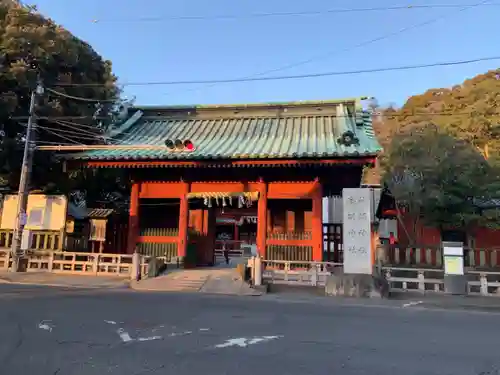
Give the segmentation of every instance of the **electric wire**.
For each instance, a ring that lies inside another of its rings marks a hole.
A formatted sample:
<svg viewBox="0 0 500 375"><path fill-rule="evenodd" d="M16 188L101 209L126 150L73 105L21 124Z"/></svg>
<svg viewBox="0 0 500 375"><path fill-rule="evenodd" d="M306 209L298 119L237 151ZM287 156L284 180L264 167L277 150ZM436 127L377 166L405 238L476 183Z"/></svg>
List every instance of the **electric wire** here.
<svg viewBox="0 0 500 375"><path fill-rule="evenodd" d="M265 12L260 12L245 14L221 14L208 16L204 15L170 16L166 15L160 16L142 16L134 18L98 18L91 20L94 24L109 23L125 23L175 21L211 21L224 20L249 19L279 17L315 16L335 14L358 13L396 11L410 11L420 9L448 9L459 8L473 4L415 4L413 5L407 5L357 8L343 8L306 11ZM490 4L481 4L481 6L492 6L490 7L500 6L498 3L492 3Z"/></svg>
<svg viewBox="0 0 500 375"><path fill-rule="evenodd" d="M38 126L36 127L45 131L54 136L61 137L59 138L65 139L65 140L77 145L84 145L83 143L76 141L70 138L60 134L50 129L46 128L42 128Z"/></svg>
<svg viewBox="0 0 500 375"><path fill-rule="evenodd" d="M427 117L450 116L466 116L473 117L478 115L480 113L474 112L415 112L393 113L385 113L383 111L379 112L373 112L372 115L374 117L390 118L407 117L405 118L414 117ZM73 120L97 119L92 116L40 116L36 119L51 121L58 120L66 120L64 121ZM14 116L9 119L20 121L27 120L29 116ZM351 115L341 115L334 117L341 118L355 118ZM487 116L500 116L500 113L490 113L492 114L487 114ZM102 120L109 119L109 117L100 117L96 118ZM141 107L137 107L137 109L141 110ZM80 126L80 124L76 124L76 126Z"/></svg>
<svg viewBox="0 0 500 375"><path fill-rule="evenodd" d="M86 98L74 96L58 91L55 90L48 87L47 86L46 90L52 94L67 98L68 99L78 100L80 101L96 103L116 103L116 100L111 99L100 99ZM62 86L66 86L90 87L90 85L96 87L100 87L105 85L101 84L73 84L71 85L64 85ZM62 85L57 85L60 86Z"/></svg>
<svg viewBox="0 0 500 375"><path fill-rule="evenodd" d="M104 136L103 132L97 129L93 132L85 129L81 129L79 124L73 123L69 123L65 121L64 122L60 121L55 121L53 122L64 128L75 129L76 127L78 131L93 137L99 137ZM92 126L88 126L89 128Z"/></svg>
<svg viewBox="0 0 500 375"><path fill-rule="evenodd" d="M380 41L389 39L395 36L433 24L448 18L449 17L485 4L490 3L490 0L484 0L480 2L462 7L456 11L452 12L420 22L411 25L392 32L387 33L382 35L339 50L330 51L324 54L314 56L305 60L298 61L294 63L288 64L280 67L267 70L257 73L242 77L239 79L245 79L262 76L268 74L274 73L308 64L314 61L326 59L337 55L342 54L376 43ZM213 83L197 88L180 91L183 92L190 92L213 87L219 84L217 83Z"/></svg>
<svg viewBox="0 0 500 375"><path fill-rule="evenodd" d="M260 81L287 80L294 79L319 78L320 77L354 75L374 73L396 71L412 70L439 67L462 65L466 65L480 62L500 60L500 56L488 56L464 60L447 61L431 63L399 66L362 69L356 70L313 73L305 74L262 77L252 77L229 79L190 80L180 81L157 81L129 82L121 83L122 86L150 86L173 85L207 84L230 83ZM111 100L103 100L73 96L50 88L46 89L53 94L70 99L89 102L112 103L117 101ZM64 87L100 87L105 84L95 84L91 83L87 84L75 83L57 83L53 86Z"/></svg>

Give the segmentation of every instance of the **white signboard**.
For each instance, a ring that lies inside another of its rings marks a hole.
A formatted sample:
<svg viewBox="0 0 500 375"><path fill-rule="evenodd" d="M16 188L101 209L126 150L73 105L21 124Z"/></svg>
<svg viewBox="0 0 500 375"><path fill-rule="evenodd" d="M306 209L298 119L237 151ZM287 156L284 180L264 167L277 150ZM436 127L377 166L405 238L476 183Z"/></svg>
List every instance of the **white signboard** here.
<svg viewBox="0 0 500 375"><path fill-rule="evenodd" d="M344 272L354 274L372 274L371 237L371 201L372 189L368 188L345 188L343 191L343 242L344 264Z"/></svg>
<svg viewBox="0 0 500 375"><path fill-rule="evenodd" d="M443 242L443 247L444 269L446 275L464 275L464 269L463 248L463 244L446 242Z"/></svg>

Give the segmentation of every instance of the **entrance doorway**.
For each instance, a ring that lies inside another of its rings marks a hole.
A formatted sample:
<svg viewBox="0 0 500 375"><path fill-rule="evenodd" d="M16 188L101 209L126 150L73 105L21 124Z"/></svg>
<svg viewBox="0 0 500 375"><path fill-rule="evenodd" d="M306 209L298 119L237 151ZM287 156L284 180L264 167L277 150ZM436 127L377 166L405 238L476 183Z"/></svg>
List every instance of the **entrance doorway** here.
<svg viewBox="0 0 500 375"><path fill-rule="evenodd" d="M245 255L245 249L256 243L257 229L257 214L256 209L246 208L227 210L219 210L216 220L216 254L222 257L224 249L228 249L230 257L239 257Z"/></svg>

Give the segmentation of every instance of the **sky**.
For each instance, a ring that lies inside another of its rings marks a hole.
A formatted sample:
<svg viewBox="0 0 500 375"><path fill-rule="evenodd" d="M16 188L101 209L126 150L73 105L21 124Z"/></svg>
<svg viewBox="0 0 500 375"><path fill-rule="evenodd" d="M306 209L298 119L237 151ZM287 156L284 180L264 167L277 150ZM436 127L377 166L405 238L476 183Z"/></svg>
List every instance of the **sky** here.
<svg viewBox="0 0 500 375"><path fill-rule="evenodd" d="M280 70L266 75L296 75L336 71L347 71L470 59L500 55L496 49L497 23L500 16L500 1L494 1L462 11L458 8L437 8L370 11L351 13L327 13L326 10L415 5L478 4L481 0L424 0L420 2L403 0L354 1L342 0L271 0L267 1L231 0L151 0L147 1L131 0L32 0L40 11L91 45L104 58L112 61L114 72L122 83L243 78L276 69ZM472 64L405 71L396 71L302 79L198 85L159 85L125 86L125 95L141 105L216 104L335 99L350 97L373 96L381 104L403 104L409 96L421 93L430 88L449 87L500 65L499 60ZM249 14L283 12L315 12L322 14L251 18ZM237 15L242 17L231 19L212 19L220 15ZM440 17L439 21L419 27L412 27ZM172 19L193 16L205 18L200 20ZM149 16L157 21L145 21ZM296 64L308 60L307 64Z"/></svg>

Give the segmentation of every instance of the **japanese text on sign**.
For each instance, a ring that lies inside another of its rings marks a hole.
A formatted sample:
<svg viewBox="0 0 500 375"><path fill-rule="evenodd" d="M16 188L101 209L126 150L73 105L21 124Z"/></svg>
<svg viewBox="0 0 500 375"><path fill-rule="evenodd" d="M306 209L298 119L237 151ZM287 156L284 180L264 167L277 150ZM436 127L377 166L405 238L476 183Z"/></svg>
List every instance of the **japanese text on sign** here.
<svg viewBox="0 0 500 375"><path fill-rule="evenodd" d="M368 274L372 274L371 253L371 202L372 190L365 188L349 188L343 190L343 235L344 257L344 271L347 273Z"/></svg>

